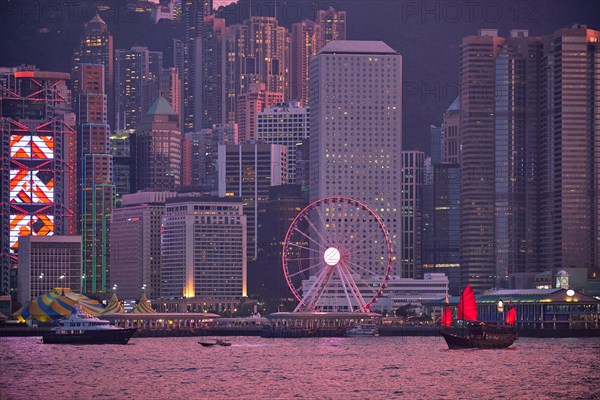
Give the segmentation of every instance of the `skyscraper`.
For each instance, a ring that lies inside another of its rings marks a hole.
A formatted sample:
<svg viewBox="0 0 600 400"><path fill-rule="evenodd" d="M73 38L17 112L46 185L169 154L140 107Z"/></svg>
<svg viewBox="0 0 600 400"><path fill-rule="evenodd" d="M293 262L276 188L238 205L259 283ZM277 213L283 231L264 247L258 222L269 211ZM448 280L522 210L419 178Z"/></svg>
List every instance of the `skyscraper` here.
<svg viewBox="0 0 600 400"><path fill-rule="evenodd" d="M266 108L272 107L278 103L283 102L283 94L280 92L269 92L265 90L265 84L254 83L249 85L247 91L238 96L236 115L236 119L239 129L239 143L246 143L257 141L256 132L256 125L257 115Z"/></svg>
<svg viewBox="0 0 600 400"><path fill-rule="evenodd" d="M346 12L337 10L331 6L326 10L319 10L317 13L316 23L321 26L318 45L320 50L328 43L335 40L346 40Z"/></svg>
<svg viewBox="0 0 600 400"><path fill-rule="evenodd" d="M402 267L401 276L405 278L422 278L421 263L421 234L422 226L421 213L422 189L424 182L424 152L412 150L402 152L402 203L401 207L402 217L401 263Z"/></svg>
<svg viewBox="0 0 600 400"><path fill-rule="evenodd" d="M212 14L212 0L182 0L182 19L184 32L183 45L183 69L181 74L183 78L183 120L184 124L183 128L183 132L193 131L201 127L201 113L200 100L202 97L202 57L201 53L203 48L202 43L204 35L204 18Z"/></svg>
<svg viewBox="0 0 600 400"><path fill-rule="evenodd" d="M309 136L309 119L308 108L302 107L298 101L277 104L273 107L265 109L257 114L257 125L256 129L257 141L263 141L269 144L277 144L286 146L287 150L288 175L287 180L287 184L296 184L296 158L302 158L300 149L302 145L306 143Z"/></svg>
<svg viewBox="0 0 600 400"><path fill-rule="evenodd" d="M460 164L460 143L459 139L460 137L459 132L460 116L459 118L460 110L460 99L457 97L451 104L443 115L441 149L441 162L444 163Z"/></svg>
<svg viewBox="0 0 600 400"><path fill-rule="evenodd" d="M116 124L115 129L136 129L138 124L142 121L143 116L159 95L160 85L159 81L163 70L162 52L149 51L146 47L133 46L130 50L122 49L115 50L115 112Z"/></svg>
<svg viewBox="0 0 600 400"><path fill-rule="evenodd" d="M82 288L85 293L99 295L106 295L109 281L110 247L110 215L114 206L115 188L112 181L113 173L113 161L109 144L110 130L107 120L107 96L105 92L104 66L100 64L79 64L78 69L80 87L77 95L78 163L81 192L79 207L81 223L83 274Z"/></svg>
<svg viewBox="0 0 600 400"><path fill-rule="evenodd" d="M248 262L257 259L259 241L257 237L258 217L260 211L265 209L269 194L269 187L286 184L287 171L286 150L285 146L260 143L258 144L219 145L218 152L218 188L219 197L233 197L241 199L244 205L243 212L247 216L248 236L247 246Z"/></svg>
<svg viewBox="0 0 600 400"><path fill-rule="evenodd" d="M68 73L37 71L33 67L0 69L0 144L1 158L0 179L0 233L2 237L0 252L0 293L7 294L16 288L16 282L10 282L11 270L16 264L19 236L71 235L76 233L74 213L76 206L76 158L75 117L71 110L70 97L67 84L70 77Z"/></svg>
<svg viewBox="0 0 600 400"><path fill-rule="evenodd" d="M105 88L107 99L108 118L107 123L114 126L114 83L113 79L114 71L113 65L114 61L113 44L113 36L108 30L106 23L97 13L89 22L85 24L84 33L80 40L78 48L74 51L71 74L72 84L72 91L74 94L80 92L80 86L78 69L80 64L100 64L105 66L104 74ZM74 97L73 101L78 100Z"/></svg>
<svg viewBox="0 0 600 400"><path fill-rule="evenodd" d="M200 128L210 128L216 124L222 124L227 122L227 111L224 86L224 59L228 56L223 50L223 38L227 30L225 23L225 19L216 17L213 15L205 17L204 25L204 33L201 56L202 68L202 72L199 84L202 90L202 97L199 99L201 112L201 125L197 126L195 130L200 130Z"/></svg>
<svg viewBox="0 0 600 400"><path fill-rule="evenodd" d="M310 194L311 200L332 196L347 196L359 200L377 212L389 230L393 245L394 261L400 253L401 204L402 104L402 57L385 43L376 41L334 41L327 44L310 63Z"/></svg>
<svg viewBox="0 0 600 400"><path fill-rule="evenodd" d="M132 164L135 168L135 190L172 191L181 185L182 163L182 139L178 116L169 104L163 97L159 97L145 115L142 123L138 125L138 129L133 136L132 145L134 149Z"/></svg>
<svg viewBox="0 0 600 400"><path fill-rule="evenodd" d="M569 28L559 30L543 39L543 52L542 75L543 86L541 101L542 111L540 154L540 181L541 243L540 252L542 265L558 269L573 266L590 268L591 276L600 277L600 134L598 128L600 124L600 113L597 106L600 100L600 89L597 84L600 79L600 31L588 29L580 24Z"/></svg>

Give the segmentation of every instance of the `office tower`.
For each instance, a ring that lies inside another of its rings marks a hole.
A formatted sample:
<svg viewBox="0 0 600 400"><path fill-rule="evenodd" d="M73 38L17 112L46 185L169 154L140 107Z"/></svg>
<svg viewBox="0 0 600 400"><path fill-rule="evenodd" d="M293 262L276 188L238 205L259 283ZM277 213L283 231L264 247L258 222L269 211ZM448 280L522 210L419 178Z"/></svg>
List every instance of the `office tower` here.
<svg viewBox="0 0 600 400"><path fill-rule="evenodd" d="M441 162L443 163L460 164L460 139L459 131L460 119L460 99L457 97L451 104L443 115L443 120L441 128L442 129L441 152Z"/></svg>
<svg viewBox="0 0 600 400"><path fill-rule="evenodd" d="M311 62L310 101L310 198L314 200L330 196L347 196L359 200L377 212L389 231L393 246L395 268L400 267L396 259L400 252L401 207L402 102L402 57L383 42L373 41L334 41L327 44Z"/></svg>
<svg viewBox="0 0 600 400"><path fill-rule="evenodd" d="M161 227L167 199L174 197L176 192L139 192L134 194L127 194L122 197L122 207L114 209L111 218L111 270L110 279L111 287L116 287L116 292L120 299L129 300L139 299L144 292L149 299L155 299L160 296L161 262Z"/></svg>
<svg viewBox="0 0 600 400"><path fill-rule="evenodd" d="M132 166L135 166L134 190L172 191L181 185L182 161L182 139L178 116L170 105L163 97L159 97L148 111L132 138L131 145L134 150L134 154L132 158Z"/></svg>
<svg viewBox="0 0 600 400"><path fill-rule="evenodd" d="M247 143L256 141L256 120L258 113L262 112L265 108L273 107L275 104L283 102L283 94L279 92L269 92L265 90L265 84L249 84L248 91L239 95L238 100L236 114L236 119L239 129L239 143Z"/></svg>
<svg viewBox="0 0 600 400"><path fill-rule="evenodd" d="M106 22L97 14L84 26L84 34L80 39L79 44L73 55L71 76L72 82L72 94L80 92L80 86L78 68L79 64L102 64L105 68L104 72L105 90L107 98L108 115L107 120L110 125L115 126L114 115L114 65L113 38L112 34L108 31ZM74 95L73 102L77 100Z"/></svg>
<svg viewBox="0 0 600 400"><path fill-rule="evenodd" d="M402 254L401 259L402 271L401 276L405 278L422 278L421 265L421 232L422 228L421 219L421 192L424 181L424 153L420 151L402 151L402 203L401 207L402 217L402 237L401 244Z"/></svg>
<svg viewBox="0 0 600 400"><path fill-rule="evenodd" d="M132 175L131 170L131 145L130 134L134 132L133 130L118 130L110 135L110 153L113 158L113 181L115 186L116 200L117 206L119 206L123 195L131 193L131 179Z"/></svg>
<svg viewBox="0 0 600 400"><path fill-rule="evenodd" d="M317 13L316 24L321 26L318 46L320 51L327 43L336 40L346 40L346 11L338 11L334 8L330 6L327 10L319 10Z"/></svg>
<svg viewBox="0 0 600 400"><path fill-rule="evenodd" d="M224 52L228 56L223 61L225 93L228 122L237 122L240 126L240 136L243 130L236 111L239 107L239 96L251 91L251 87L258 87L267 93L279 94L280 102L289 97L290 83L290 70L291 66L290 39L287 29L278 25L277 19L270 17L257 17L253 16L241 24L229 26L223 37Z"/></svg>
<svg viewBox="0 0 600 400"><path fill-rule="evenodd" d="M159 82L159 88L158 92L153 93L154 97L153 101L154 101L161 96L167 100L175 112L180 118L180 128L182 125L182 120L181 85L180 72L177 68L172 67L166 68L161 71Z"/></svg>
<svg viewBox="0 0 600 400"><path fill-rule="evenodd" d="M70 95L66 85L71 75L66 73L42 71L25 67L0 69L0 145L1 157L0 180L0 233L2 237L0 252L0 293L7 294L17 288L16 282L11 281L18 251L18 237L23 236L71 235L76 233L76 220L73 216L76 205L76 141L74 129L75 118L71 110Z"/></svg>
<svg viewBox="0 0 600 400"><path fill-rule="evenodd" d="M243 213L241 200L185 196L167 199L161 234L161 297L166 298L174 298L239 299L247 295L246 234L246 217Z"/></svg>
<svg viewBox="0 0 600 400"><path fill-rule="evenodd" d="M308 87L309 83L309 61L316 56L320 49L319 44L319 39L321 36L321 26L313 21L309 20L303 20L292 24L291 36L292 66L292 76L290 84L290 98L300 101L302 105L308 105L309 99Z"/></svg>
<svg viewBox="0 0 600 400"><path fill-rule="evenodd" d="M265 212L258 216L258 226L259 247L262 253L256 262L248 264L248 288L249 294L265 301L276 307L285 299L290 298L290 291L283 274L282 257L282 249L285 236L292 222L299 212L307 206L308 202L302 195L300 185L287 185L273 186L269 187L269 198L265 208Z"/></svg>
<svg viewBox="0 0 600 400"><path fill-rule="evenodd" d="M600 122L600 113L598 109L600 90L597 83L600 78L600 31L588 29L580 24L569 28L559 30L544 38L542 70L543 89L541 95L542 112L539 174L540 178L540 245L541 265L547 268L586 267L590 269L590 277L600 277L600 219L600 134L598 129Z"/></svg>
<svg viewBox="0 0 600 400"><path fill-rule="evenodd" d="M121 49L115 50L115 104L116 122L115 129L136 129L138 124L142 121L144 114L158 97L160 87L159 80L163 71L162 52L150 51L145 47L135 46L128 50Z"/></svg>
<svg viewBox="0 0 600 400"><path fill-rule="evenodd" d="M539 37L530 37L525 30L512 30L508 38L500 37L495 29L482 29L478 36L469 36L463 39L461 58L460 136L461 188L461 231L462 255L461 270L463 285L470 284L477 293L498 286L504 286L509 273L535 270L538 265L535 258L536 232L537 138L539 134L539 113L541 41Z"/></svg>
<svg viewBox="0 0 600 400"><path fill-rule="evenodd" d="M218 155L218 145L234 145L238 144L238 129L237 124L218 124L209 129L203 129L198 132L190 132L186 133L185 138L186 143L190 146L190 154L189 161L184 163L184 170L189 172L190 175L189 182L183 183L189 186L201 188L217 195L218 191L218 173L217 169Z"/></svg>
<svg viewBox="0 0 600 400"><path fill-rule="evenodd" d="M212 0L182 0L182 18L184 34L183 41L183 65L175 64L175 66L180 68L183 86L183 117L184 124L182 131L185 132L194 131L200 127L201 117L200 100L202 96L202 87L200 83L202 79L202 43L204 35L204 18L212 14ZM180 52L177 55L179 61Z"/></svg>
<svg viewBox="0 0 600 400"><path fill-rule="evenodd" d="M81 293L81 275L82 249L80 236L24 236L19 238L19 251L18 270L19 276L18 289L18 302L23 305L35 297L48 293L57 288L69 288L74 292Z"/></svg>
<svg viewBox="0 0 600 400"><path fill-rule="evenodd" d="M201 54L202 70L201 79L199 83L202 90L202 96L200 100L201 118L201 125L197 126L195 130L200 130L200 128L210 128L216 124L222 124L227 122L227 111L224 87L224 77L223 73L224 59L228 56L223 50L223 37L227 30L225 23L225 19L210 15L205 18L204 25L203 50Z"/></svg>
<svg viewBox="0 0 600 400"><path fill-rule="evenodd" d="M270 187L285 184L287 175L286 147L280 145L258 144L241 144L239 145L218 145L218 189L219 197L234 197L240 199L244 205L243 212L247 216L248 236L247 246L248 262L257 259L259 238L257 238L258 216L267 204Z"/></svg>
<svg viewBox="0 0 600 400"><path fill-rule="evenodd" d="M265 109L257 114L256 140L260 142L265 142L269 144L277 144L286 146L287 150L287 161L288 165L287 184L296 184L296 159L302 157L300 148L305 143L309 136L309 120L308 108L302 107L298 101L290 101L292 102L278 104L273 107Z"/></svg>
<svg viewBox="0 0 600 400"><path fill-rule="evenodd" d="M87 294L106 295L108 290L110 263L110 215L114 206L115 188L112 180L113 174L113 160L109 147L110 130L107 120L107 97L104 90L104 66L100 64L82 64L78 67L80 90L77 94L78 159L79 181L81 192L79 200L79 212L81 224L83 271L82 276L82 291Z"/></svg>

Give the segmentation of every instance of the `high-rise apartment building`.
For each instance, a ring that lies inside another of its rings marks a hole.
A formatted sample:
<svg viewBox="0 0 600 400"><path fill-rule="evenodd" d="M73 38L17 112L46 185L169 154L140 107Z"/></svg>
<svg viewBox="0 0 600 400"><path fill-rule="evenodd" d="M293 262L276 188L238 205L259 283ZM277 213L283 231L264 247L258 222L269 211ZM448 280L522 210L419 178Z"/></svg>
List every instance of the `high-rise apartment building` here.
<svg viewBox="0 0 600 400"><path fill-rule="evenodd" d="M79 204L79 212L81 224L83 271L82 289L85 294L106 295L108 290L110 263L110 215L114 206L115 190L113 182L113 159L110 153L110 130L107 120L107 99L104 82L104 66L100 64L81 64L78 68L80 90L77 94L78 162L80 191Z"/></svg>
<svg viewBox="0 0 600 400"><path fill-rule="evenodd" d="M73 235L77 228L74 213L76 206L76 150L75 117L71 110L70 93L66 85L71 75L67 73L39 71L32 67L0 68L0 201L0 233L2 237L0 252L0 294L6 294L17 288L15 281L11 282L11 268L15 267L18 250L18 237L25 236Z"/></svg>
<svg viewBox="0 0 600 400"><path fill-rule="evenodd" d="M330 196L345 196L357 199L376 211L386 225L392 239L396 272L399 266L401 221L402 125L402 57L385 43L376 41L332 41L326 45L310 63L310 198L314 200Z"/></svg>
<svg viewBox="0 0 600 400"><path fill-rule="evenodd" d="M161 297L168 298L239 299L247 294L246 235L246 217L242 212L242 202L230 199L183 196L167 199L161 235Z"/></svg>
<svg viewBox="0 0 600 400"><path fill-rule="evenodd" d="M301 107L299 101L290 101L292 102L278 104L273 107L265 109L257 114L257 128L256 126L257 141L272 144L284 145L287 149L287 161L288 165L287 184L296 184L296 160L302 157L301 147L305 144L309 136L309 119L308 108Z"/></svg>
<svg viewBox="0 0 600 400"><path fill-rule="evenodd" d="M225 19L211 15L204 18L204 32L201 57L202 66L202 73L199 78L201 79L198 84L202 90L202 97L196 101L200 102L201 116L201 125L195 127L197 132L202 128L210 128L214 125L228 122L227 111L227 104L225 96L224 69L224 60L227 56L223 49L223 38L227 30Z"/></svg>
<svg viewBox="0 0 600 400"><path fill-rule="evenodd" d="M130 50L121 49L115 50L115 112L116 124L115 129L136 129L141 122L144 115L159 95L160 85L160 79L163 71L162 52L150 51L145 47L134 46Z"/></svg>
<svg viewBox="0 0 600 400"><path fill-rule="evenodd" d="M113 181L115 186L117 207L119 204L123 195L131 193L132 188L131 177L132 179L131 166L131 145L130 134L136 132L133 130L116 130L110 136L110 153L113 158Z"/></svg>
<svg viewBox="0 0 600 400"><path fill-rule="evenodd" d="M236 115L236 119L239 129L239 143L248 143L256 141L256 125L257 115L266 108L272 107L277 104L283 102L283 94L280 92L269 92L265 90L265 85L255 83L249 85L247 92L243 93L238 96Z"/></svg>
<svg viewBox="0 0 600 400"><path fill-rule="evenodd" d="M139 192L137 193L124 195L122 199L122 207L114 209L111 218L111 270L110 279L111 287L115 288L119 298L127 300L135 300L140 298L143 293L150 299L160 298L161 276L161 232L162 220L165 210L165 201L175 196L175 192Z"/></svg>
<svg viewBox="0 0 600 400"><path fill-rule="evenodd" d="M401 263L402 267L401 276L405 278L422 278L421 263L421 236L422 226L421 213L422 189L424 182L424 164L425 156L422 151L402 151L402 195L401 208L402 218Z"/></svg>
<svg viewBox="0 0 600 400"><path fill-rule="evenodd" d="M183 132L193 131L201 127L201 107L200 100L202 97L202 54L203 48L202 44L204 35L204 19L213 13L213 0L182 0L181 4L183 29L184 30L182 66L179 63L174 65L180 68L183 86ZM181 52L177 52L177 61L180 61Z"/></svg>
<svg viewBox="0 0 600 400"><path fill-rule="evenodd" d="M258 144L218 145L218 188L219 197L232 197L240 199L244 203L243 211L247 218L248 246L247 244L248 262L257 259L259 241L257 237L258 215L264 209L269 198L269 187L286 184L287 171L286 150L285 146L260 143Z"/></svg>
<svg viewBox="0 0 600 400"><path fill-rule="evenodd" d="M327 43L336 40L346 40L346 12L337 10L333 7L330 6L327 10L318 10L315 23L321 26L318 46L320 51Z"/></svg>
<svg viewBox="0 0 600 400"><path fill-rule="evenodd" d="M108 123L114 126L114 72L113 36L108 30L106 22L97 14L85 25L83 35L80 39L79 44L73 55L71 76L72 82L72 91L74 94L80 92L80 86L78 69L80 64L102 64L105 68L104 72L105 90L107 98L108 118ZM73 102L77 100L74 95Z"/></svg>
<svg viewBox="0 0 600 400"><path fill-rule="evenodd" d="M134 190L172 191L181 185L182 163L182 137L179 125L179 117L170 105L163 97L159 97L145 115L143 120L138 126L136 133L132 135L133 140L131 144L134 150L134 154L132 158L132 164L135 168Z"/></svg>

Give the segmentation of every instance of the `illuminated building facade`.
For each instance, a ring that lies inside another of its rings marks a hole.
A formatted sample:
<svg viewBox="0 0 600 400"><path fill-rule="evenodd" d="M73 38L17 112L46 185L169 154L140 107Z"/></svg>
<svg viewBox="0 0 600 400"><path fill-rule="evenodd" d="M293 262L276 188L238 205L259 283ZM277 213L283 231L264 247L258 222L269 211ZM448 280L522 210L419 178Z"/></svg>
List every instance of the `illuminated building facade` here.
<svg viewBox="0 0 600 400"><path fill-rule="evenodd" d="M98 15L95 15L89 22L85 24L84 33L80 40L78 48L74 51L71 74L72 84L72 91L74 94L80 92L79 71L78 73L79 64L102 64L105 68L104 72L105 90L107 97L108 119L108 124L114 124L114 68L113 35L108 31L106 22ZM77 99L73 98L74 103Z"/></svg>
<svg viewBox="0 0 600 400"><path fill-rule="evenodd" d="M401 253L400 249L402 186L401 174L402 134L402 56L383 42L375 41L334 41L327 44L310 63L310 195L311 201L330 196L348 196L366 204L380 216L389 231L393 246L395 268L399 268L397 258Z"/></svg>
<svg viewBox="0 0 600 400"><path fill-rule="evenodd" d="M71 111L70 94L66 84L71 76L67 73L38 71L27 68L0 69L0 140L1 160L0 225L2 238L0 252L0 293L7 294L16 288L16 282L10 282L10 269L15 266L18 249L18 237L23 236L44 236L74 234L76 230L74 212L76 201L76 175L74 167L76 159L75 117Z"/></svg>
<svg viewBox="0 0 600 400"><path fill-rule="evenodd" d="M287 184L296 184L296 162L297 158L302 158L301 148L306 142L309 136L309 129L308 108L302 107L298 101L277 104L273 107L265 109L257 114L257 125L256 129L257 141L272 144L286 145L287 151L288 174L287 179Z"/></svg>
<svg viewBox="0 0 600 400"><path fill-rule="evenodd" d="M285 184L287 175L287 162L286 157L287 151L285 146L260 143L258 144L218 145L218 188L219 197L233 197L241 199L244 205L243 210L248 220L248 261L256 260L258 253L258 242L257 233L259 213L265 209L269 194L270 187Z"/></svg>
<svg viewBox="0 0 600 400"><path fill-rule="evenodd" d="M211 198L182 195L167 200L161 235L161 297L166 298L238 299L247 294L246 235L246 217L243 213L242 203L231 199Z"/></svg>
<svg viewBox="0 0 600 400"><path fill-rule="evenodd" d="M107 120L107 100L104 83L104 66L100 64L80 64L78 68L80 87L80 91L77 95L77 124L78 128L79 182L81 186L79 209L81 224L83 269L82 276L82 292L92 295L106 295L109 283L110 245L110 215L114 206L115 192L113 181L113 158L110 152L110 130Z"/></svg>
<svg viewBox="0 0 600 400"><path fill-rule="evenodd" d="M279 92L269 92L265 90L265 85L254 83L249 85L247 92L239 95L238 99L236 115L236 121L239 127L239 143L249 143L257 140L256 133L256 125L257 115L266 108L272 107L278 103L283 102L283 94Z"/></svg>

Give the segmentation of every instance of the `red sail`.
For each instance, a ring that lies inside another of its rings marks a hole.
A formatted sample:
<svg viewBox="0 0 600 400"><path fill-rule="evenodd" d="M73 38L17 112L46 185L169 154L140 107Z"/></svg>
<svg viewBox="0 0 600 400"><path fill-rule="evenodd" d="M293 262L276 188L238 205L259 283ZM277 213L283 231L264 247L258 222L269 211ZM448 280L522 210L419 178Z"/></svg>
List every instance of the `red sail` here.
<svg viewBox="0 0 600 400"><path fill-rule="evenodd" d="M512 325L514 325L516 321L516 308L513 307L507 312L506 317L506 323Z"/></svg>
<svg viewBox="0 0 600 400"><path fill-rule="evenodd" d="M458 312L457 319L476 321L477 319L477 308L475 295L469 284L467 285L460 297L458 308Z"/></svg>
<svg viewBox="0 0 600 400"><path fill-rule="evenodd" d="M446 307L442 315L441 320L441 325L444 326L452 326L452 313L450 307Z"/></svg>

